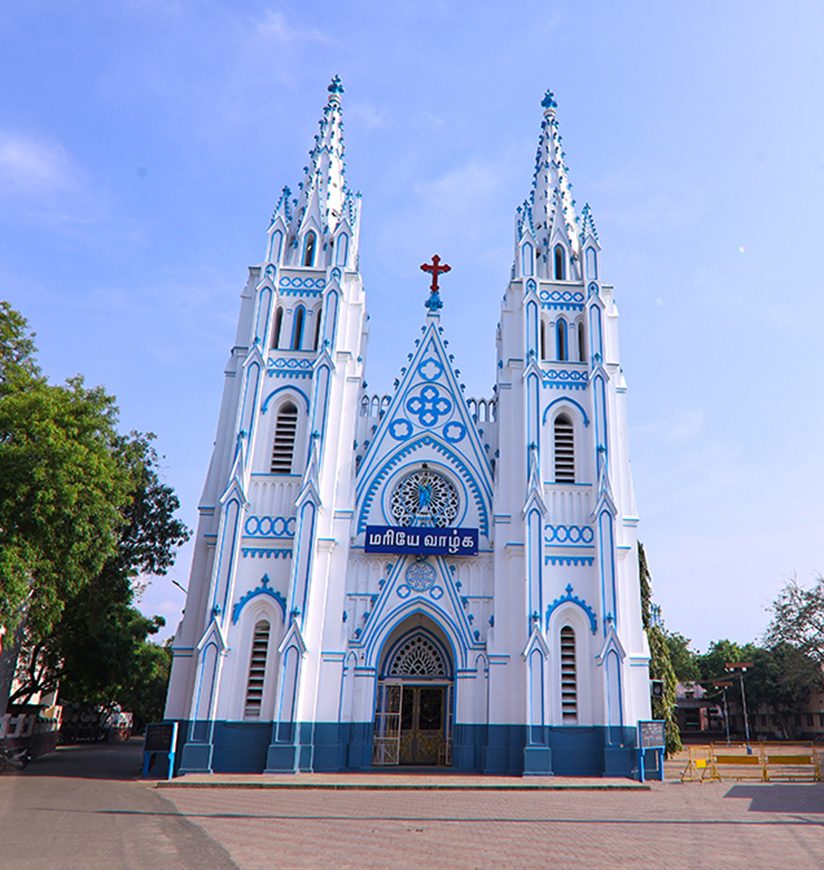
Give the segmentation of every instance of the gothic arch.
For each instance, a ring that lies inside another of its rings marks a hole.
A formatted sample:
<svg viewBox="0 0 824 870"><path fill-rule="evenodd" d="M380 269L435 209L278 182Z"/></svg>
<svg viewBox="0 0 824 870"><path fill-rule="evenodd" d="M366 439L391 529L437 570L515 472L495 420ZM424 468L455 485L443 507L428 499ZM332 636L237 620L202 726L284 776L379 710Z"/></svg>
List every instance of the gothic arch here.
<svg viewBox="0 0 824 870"><path fill-rule="evenodd" d="M468 510L470 497L478 515L480 532L487 537L489 533L489 518L490 506L474 473L460 455L438 439L427 433L413 441L402 445L392 454L385 458L382 464L363 488L358 516L358 533L365 531L368 517L379 489L385 483L398 471L425 461L431 465L439 466L449 472L459 480L467 493L463 514ZM432 451L440 455L444 459L432 458ZM424 455L415 456L420 450Z"/></svg>

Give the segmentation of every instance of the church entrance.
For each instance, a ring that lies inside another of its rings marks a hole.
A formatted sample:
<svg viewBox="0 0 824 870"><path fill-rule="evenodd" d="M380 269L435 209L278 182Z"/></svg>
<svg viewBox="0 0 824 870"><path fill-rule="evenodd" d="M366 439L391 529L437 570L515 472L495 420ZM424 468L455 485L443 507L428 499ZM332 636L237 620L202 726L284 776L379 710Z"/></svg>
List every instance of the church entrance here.
<svg viewBox="0 0 824 870"><path fill-rule="evenodd" d="M399 643L394 644L386 658L377 693L373 750L373 765L402 765L447 766L451 765L451 739L453 687L448 657L443 646L434 635L421 628L403 636Z"/></svg>

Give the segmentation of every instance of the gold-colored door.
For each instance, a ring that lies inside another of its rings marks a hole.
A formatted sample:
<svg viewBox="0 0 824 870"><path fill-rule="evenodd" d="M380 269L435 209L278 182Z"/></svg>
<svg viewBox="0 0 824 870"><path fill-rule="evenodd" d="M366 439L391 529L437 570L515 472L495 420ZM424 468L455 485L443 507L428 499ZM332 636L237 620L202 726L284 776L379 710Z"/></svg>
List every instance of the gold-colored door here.
<svg viewBox="0 0 824 870"><path fill-rule="evenodd" d="M443 762L444 757L443 750L445 743L445 704L446 692L444 686L411 686L405 685L403 691L400 727L401 734L400 745L400 763L411 765L436 765Z"/></svg>

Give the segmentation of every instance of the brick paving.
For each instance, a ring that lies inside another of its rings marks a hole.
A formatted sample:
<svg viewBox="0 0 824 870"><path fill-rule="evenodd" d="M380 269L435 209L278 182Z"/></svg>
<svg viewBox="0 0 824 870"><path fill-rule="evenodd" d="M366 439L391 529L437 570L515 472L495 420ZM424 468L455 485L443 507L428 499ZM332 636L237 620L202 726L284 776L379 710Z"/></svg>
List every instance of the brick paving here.
<svg viewBox="0 0 824 870"><path fill-rule="evenodd" d="M529 867L742 868L749 870L785 867L801 870L824 867L824 784L697 784L655 783L649 791L363 791L284 790L192 788L157 790L185 817L221 845L241 868L305 867L364 868L448 867L452 868Z"/></svg>

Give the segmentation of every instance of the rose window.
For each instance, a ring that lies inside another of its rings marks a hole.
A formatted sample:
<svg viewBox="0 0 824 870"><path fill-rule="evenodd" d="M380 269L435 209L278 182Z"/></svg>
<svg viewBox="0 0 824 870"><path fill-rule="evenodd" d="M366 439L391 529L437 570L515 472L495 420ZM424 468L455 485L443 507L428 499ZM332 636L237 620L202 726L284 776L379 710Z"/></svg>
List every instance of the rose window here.
<svg viewBox="0 0 824 870"><path fill-rule="evenodd" d="M424 526L447 527L453 524L458 514L459 502L457 490L450 481L441 475L424 468L405 477L395 488L390 498L390 511L395 524L403 526Z"/></svg>

